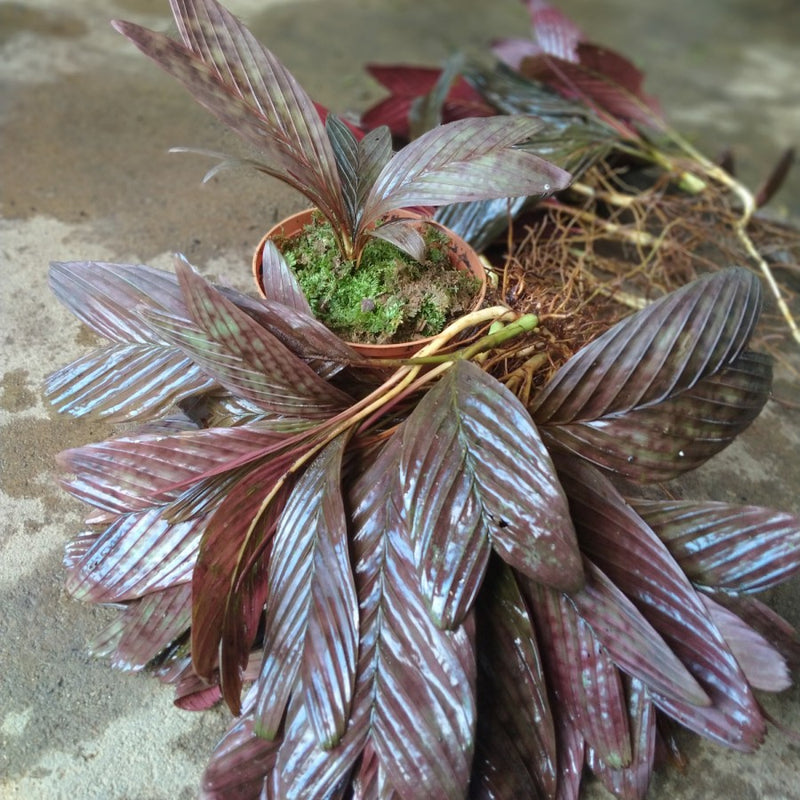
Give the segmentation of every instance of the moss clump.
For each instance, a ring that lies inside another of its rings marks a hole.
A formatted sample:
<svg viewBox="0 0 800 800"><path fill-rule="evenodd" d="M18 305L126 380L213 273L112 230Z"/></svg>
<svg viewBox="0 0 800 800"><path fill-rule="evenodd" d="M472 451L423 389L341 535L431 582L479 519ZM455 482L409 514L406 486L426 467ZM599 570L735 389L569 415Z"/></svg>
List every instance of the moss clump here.
<svg viewBox="0 0 800 800"><path fill-rule="evenodd" d="M433 226L426 227L428 257L424 263L417 262L388 242L373 238L365 247L358 268L340 254L329 222L317 221L305 228L303 234L280 244L284 256L295 273L316 317L348 342L383 343L406 340L433 335L441 331L449 320L470 310L480 284L471 274L451 268L446 237Z"/></svg>

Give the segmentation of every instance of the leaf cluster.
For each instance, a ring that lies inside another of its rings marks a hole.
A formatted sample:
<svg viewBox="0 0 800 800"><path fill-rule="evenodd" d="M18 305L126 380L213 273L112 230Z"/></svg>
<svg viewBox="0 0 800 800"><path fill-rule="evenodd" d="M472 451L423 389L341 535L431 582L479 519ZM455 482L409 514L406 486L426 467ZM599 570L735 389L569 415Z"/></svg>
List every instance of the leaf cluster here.
<svg viewBox="0 0 800 800"><path fill-rule="evenodd" d="M394 372L364 370L356 355L303 311L297 287L273 274L268 285L285 288L266 302L206 283L184 260L177 260L175 277L148 267L80 262L53 265L50 280L60 300L112 343L50 377L48 393L62 411L149 422L111 440L62 453L66 490L95 507L87 528L67 549L68 589L82 600L122 605L122 616L100 637L96 648L126 669L149 668L176 686L179 706L203 709L222 697L240 716L222 740L203 779L207 797L314 796L483 797L576 796L584 761L620 797L642 797L651 773L659 718L672 718L703 735L743 751L757 747L765 726L751 688L784 689L796 643L749 595L795 575L800 565L800 521L788 514L711 503L640 501L622 494L616 478L659 482L695 467L727 445L756 415L769 394L770 366L746 347L760 308L759 282L739 268L697 281L621 322L565 364L528 406L468 357L455 356L435 367L401 366ZM119 355L131 343L138 358ZM162 416L171 402L182 410Z"/></svg>

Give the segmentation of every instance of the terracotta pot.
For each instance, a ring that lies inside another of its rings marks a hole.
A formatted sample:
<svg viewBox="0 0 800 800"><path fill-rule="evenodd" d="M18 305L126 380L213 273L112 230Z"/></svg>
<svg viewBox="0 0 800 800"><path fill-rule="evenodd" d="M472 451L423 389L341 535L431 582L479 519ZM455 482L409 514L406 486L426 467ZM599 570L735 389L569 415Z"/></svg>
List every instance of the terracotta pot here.
<svg viewBox="0 0 800 800"><path fill-rule="evenodd" d="M477 252L462 239L439 223L428 221L447 235L449 241L450 259L453 268L468 271L481 282L472 310L477 310L483 302L486 290L487 278L483 264ZM312 220L314 209L309 209L290 216L271 228L260 241L255 251L252 266L256 286L262 297L266 297L263 288L261 276L261 262L264 245L270 239L287 239L299 235ZM391 359L411 357L434 337L426 337L404 342L381 344L347 343L363 357ZM419 217L411 212L400 211L392 213L391 217Z"/></svg>

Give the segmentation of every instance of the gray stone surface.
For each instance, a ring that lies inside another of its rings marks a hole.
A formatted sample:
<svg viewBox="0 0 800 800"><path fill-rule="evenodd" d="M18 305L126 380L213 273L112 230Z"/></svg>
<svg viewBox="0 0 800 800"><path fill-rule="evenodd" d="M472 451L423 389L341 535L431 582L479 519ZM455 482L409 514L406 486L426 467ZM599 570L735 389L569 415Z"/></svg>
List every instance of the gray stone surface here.
<svg viewBox="0 0 800 800"><path fill-rule="evenodd" d="M62 546L81 528L82 510L54 484L53 456L62 449L106 437L108 426L53 416L40 397L45 374L86 352L95 342L49 293L45 276L49 260L91 259L170 265L170 252L181 250L204 271L247 288L249 251L269 223L302 206L302 200L264 178L228 173L201 187L204 161L165 153L173 144L232 150L236 143L175 85L108 27L108 18L119 16L166 30L168 15L163 0L72 1L0 2L0 270L2 317L0 583L0 799L156 800L193 797L204 760L227 723L223 710L195 716L173 709L170 691L148 678L117 673L86 656L86 642L102 628L109 612L75 603L63 593ZM636 3L623 0L565 0L564 7L599 41L624 50L648 72L648 88L661 96L671 119L712 155L728 143L737 149L746 179L762 177L783 147L800 140L800 102L797 63L800 17L796 0ZM381 94L361 70L365 61L438 63L455 48L478 51L492 36L526 31L526 16L515 0L427 0L300 0L285 4L232 0L228 4L284 59L317 100L336 109L361 108ZM773 402L740 441L696 474L685 490L698 496L768 505L800 513L800 412ZM687 737L688 772L658 775L651 794L656 800L798 799L799 746L773 728L763 749L745 757ZM800 694L794 689L764 702L773 715L800 730ZM773 594L771 603L797 625L800 617L796 580ZM773 208L800 219L800 184L795 175ZM797 403L798 378L781 366L777 393ZM784 357L798 369L797 351L787 346ZM601 788L589 786L588 797L605 797Z"/></svg>

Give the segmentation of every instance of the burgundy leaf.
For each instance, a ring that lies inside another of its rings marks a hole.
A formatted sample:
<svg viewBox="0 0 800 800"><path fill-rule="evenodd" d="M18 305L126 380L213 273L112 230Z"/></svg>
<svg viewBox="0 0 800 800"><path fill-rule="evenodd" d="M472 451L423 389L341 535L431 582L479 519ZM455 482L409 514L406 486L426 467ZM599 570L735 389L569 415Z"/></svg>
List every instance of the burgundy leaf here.
<svg viewBox="0 0 800 800"><path fill-rule="evenodd" d="M78 417L90 414L115 422L152 418L167 411L172 405L189 396L212 388L216 383L176 347L170 344L155 342L150 344L115 344L95 350L49 375L45 385L45 393L49 401L57 411Z"/></svg>
<svg viewBox="0 0 800 800"><path fill-rule="evenodd" d="M199 275L185 261L177 260L176 270L193 323L155 314L147 315L152 324L157 324L160 332L188 354L199 365L233 393L252 401L270 411L301 419L318 419L330 417L350 402L348 396L328 384L277 339Z"/></svg>
<svg viewBox="0 0 800 800"><path fill-rule="evenodd" d="M402 65L380 65L370 64L366 66L367 72L390 91L391 95L373 106L362 114L361 122L368 130L383 125L388 126L393 136L409 139L409 118L412 106L416 99L431 92L439 79L441 69ZM463 77L458 77L451 86L442 106L442 121L447 122L468 117L493 116L496 112Z"/></svg>
<svg viewBox="0 0 800 800"><path fill-rule="evenodd" d="M755 598L750 596L741 596L721 595L714 598L720 603L731 610L751 627L760 633L785 659L790 669L795 670L800 669L800 635L796 629L768 606Z"/></svg>
<svg viewBox="0 0 800 800"><path fill-rule="evenodd" d="M228 647L222 679L227 701L234 712L238 713L242 670L246 664L255 629L245 630L251 604L264 591L258 584L260 560L270 546L283 495L278 491L273 503L264 508L265 498L275 490L300 453L290 449L284 453L272 456L246 471L229 490L212 515L201 543L199 555L193 575L192 654L194 668L198 675L208 679L218 662L220 643L226 638ZM266 576L260 578L266 584Z"/></svg>
<svg viewBox="0 0 800 800"><path fill-rule="evenodd" d="M594 634L606 649L618 667L642 682L653 691L696 705L709 705L711 701L692 675L659 634L625 594L599 569L587 558L584 563L586 582L583 588L570 596L581 618L588 623Z"/></svg>
<svg viewBox="0 0 800 800"><path fill-rule="evenodd" d="M463 629L453 632L438 630L432 623L420 592L412 554L397 507L399 488L397 481L399 439L395 437L370 469L356 483L352 500L354 529L353 542L360 607L361 643L359 658L359 684L367 690L358 694L353 715L370 720L370 739L389 783L401 797L411 796L462 799L469 779L475 722L473 648Z"/></svg>
<svg viewBox="0 0 800 800"><path fill-rule="evenodd" d="M427 132L398 152L380 173L365 202L361 224L364 228L390 211L404 207L441 205L500 197L550 194L566 187L570 181L570 174L532 154L512 147L537 133L542 122L529 117L498 116L490 118L457 120Z"/></svg>
<svg viewBox="0 0 800 800"><path fill-rule="evenodd" d="M128 603L116 619L93 642L91 648L96 656L111 656L111 666L125 670L141 670L172 643L188 631L191 620L191 585L187 582L155 592ZM108 642L111 646L103 649L100 642Z"/></svg>
<svg viewBox="0 0 800 800"><path fill-rule="evenodd" d="M643 74L627 59L614 51L584 41L577 46L579 63L544 54L523 59L518 70L529 79L542 82L552 87L568 99L582 101L598 115L619 129L621 134L632 138L637 135L624 124L629 121L655 129L662 129L665 124L657 101L643 92Z"/></svg>
<svg viewBox="0 0 800 800"><path fill-rule="evenodd" d="M203 775L200 797L204 800L258 800L261 796L266 777L273 770L280 742L266 740L255 735L252 714L245 714L234 722L217 745Z"/></svg>
<svg viewBox="0 0 800 800"><path fill-rule="evenodd" d="M131 23L114 21L114 27L163 68L182 83L197 101L270 160L266 166L269 172L302 192L329 218L341 218L342 203L334 157L317 108L292 76L271 52L261 45L237 19L214 0L171 0L171 6L184 44Z"/></svg>
<svg viewBox="0 0 800 800"><path fill-rule="evenodd" d="M635 509L664 542L687 576L700 588L723 592L758 592L782 583L800 571L800 518L790 514L753 506L737 506L719 502L673 501L634 501Z"/></svg>
<svg viewBox="0 0 800 800"><path fill-rule="evenodd" d="M340 490L341 462L345 441L340 437L327 446L311 463L292 491L280 520L274 543L269 576L269 595L272 599L267 611L263 666L256 712L260 732L270 738L275 737L290 692L299 673L306 708L320 747L330 748L340 739L346 725L355 681L358 619L356 594L349 560L345 512Z"/></svg>
<svg viewBox="0 0 800 800"><path fill-rule="evenodd" d="M587 748L586 758L588 766L614 796L620 800L644 800L648 790L653 770L656 736L656 710L645 685L633 678L625 681L629 726L631 731L632 757L630 765L622 768L611 767L601 759L593 748Z"/></svg>
<svg viewBox="0 0 800 800"><path fill-rule="evenodd" d="M85 356L49 376L46 383L46 395L57 410L79 416L92 414L113 420L149 418L164 412L170 405L190 395L210 388L215 382L179 350L156 333L139 312L140 307L182 316L186 311L175 276L144 265L130 265L101 262L53 262L49 276L51 288L60 301L85 324L114 343Z"/></svg>
<svg viewBox="0 0 800 800"><path fill-rule="evenodd" d="M578 615L572 602L568 596L527 580L523 588L536 628L553 693L560 705L559 714L568 716L577 728L585 742L595 750L605 762L619 768L627 766L631 759L630 735L620 674L609 657L592 633L591 629Z"/></svg>
<svg viewBox="0 0 800 800"><path fill-rule="evenodd" d="M570 61L577 61L577 45L584 40L584 36L581 30L562 12L543 0L524 0L529 14L534 39L541 52Z"/></svg>
<svg viewBox="0 0 800 800"><path fill-rule="evenodd" d="M300 677L290 698L283 729L282 742L273 772L269 777L270 796L280 800L321 797L334 799L343 797L354 762L364 744L363 735L347 737L329 748L322 748L303 695ZM361 727L358 734L364 734Z"/></svg>
<svg viewBox="0 0 800 800"><path fill-rule="evenodd" d="M174 525L165 520L161 508L122 515L93 541L86 551L79 556L73 551L69 557L70 567L66 582L67 591L78 599L107 603L134 599L190 580L197 554L200 537L208 521L207 516L202 516Z"/></svg>
<svg viewBox="0 0 800 800"><path fill-rule="evenodd" d="M241 464L246 459L252 460L286 441L287 436L257 427L240 426L233 428L221 428L183 431L168 435L149 433L122 437L63 451L57 458L60 467L75 474L74 478L64 481L62 485L73 495L97 507L118 513L137 511L176 500L183 494L185 487L193 484L205 475Z"/></svg>
<svg viewBox="0 0 800 800"><path fill-rule="evenodd" d="M379 798L415 796L462 799L469 776L475 715L473 695L474 674L472 645L463 630L455 633L441 631L433 626L422 598L396 504L399 439L395 437L368 470L354 482L354 491L350 501L359 610L359 646L356 684L349 723L339 743L326 750L321 749L296 680L286 717L284 741L271 782L272 796L284 798L326 796L348 774L363 750L366 758L377 760L378 780Z"/></svg>
<svg viewBox="0 0 800 800"><path fill-rule="evenodd" d="M278 248L272 240L266 240L261 252L261 260L258 281L267 299L291 308L308 316L312 315L311 308L295 276Z"/></svg>
<svg viewBox="0 0 800 800"><path fill-rule="evenodd" d="M558 778L556 796L555 800L579 800L583 774L586 746L578 727L568 713L559 713L554 707L554 719L556 730L558 761Z"/></svg>
<svg viewBox="0 0 800 800"><path fill-rule="evenodd" d="M553 797L556 791L557 771L556 739L542 664L532 623L513 573L507 566L498 561L489 570L477 604L478 682L478 730L470 797Z"/></svg>
<svg viewBox="0 0 800 800"><path fill-rule="evenodd" d="M570 422L595 420L661 402L693 387L704 378L731 364L740 354L751 334L761 306L760 282L752 272L743 268L732 268L705 276L657 300L646 308L619 322L572 357L554 376L534 400L532 414L538 425L562 425Z"/></svg>
<svg viewBox="0 0 800 800"><path fill-rule="evenodd" d="M764 723L745 677L719 631L713 623L702 601L661 541L624 500L608 479L589 465L574 458L558 460L559 474L568 496L582 551L623 591L628 595L692 673L712 700L712 706L698 706L653 692L653 699L657 706L697 733L742 751L754 750L764 736Z"/></svg>
<svg viewBox="0 0 800 800"><path fill-rule="evenodd" d="M555 476L553 464L525 410L513 394L471 362L459 360L421 400L402 428L403 449L400 469L405 511L423 594L427 599L433 619L444 628L457 624L471 606L486 566L491 545L509 564L537 580L562 589L576 589L582 581L581 566L565 499Z"/></svg>
<svg viewBox="0 0 800 800"><path fill-rule="evenodd" d="M781 654L759 633L752 628L733 612L709 598L701 595L709 614L736 658L749 682L754 688L772 692L780 692L790 687L792 683L787 665Z"/></svg>
<svg viewBox="0 0 800 800"><path fill-rule="evenodd" d="M144 265L132 265L93 261L79 262L51 262L49 274L49 284L56 297L79 319L97 333L113 342L147 344L153 343L153 332L137 311L140 306L155 308L172 314L185 315L186 310L176 278L173 274Z"/></svg>
<svg viewBox="0 0 800 800"><path fill-rule="evenodd" d="M729 445L757 417L770 395L772 370L769 357L745 351L729 365L702 379L692 387L654 405L649 405L587 421L545 426L542 435L548 443L556 443L598 466L639 482L650 482L667 480L697 467Z"/></svg>
<svg viewBox="0 0 800 800"><path fill-rule="evenodd" d="M307 312L283 304L272 300L257 300L232 290L220 287L224 294L237 306L282 342L291 351L305 360L318 375L327 379L336 374L345 366L359 361L360 357L353 349ZM296 305L300 301L295 299Z"/></svg>
<svg viewBox="0 0 800 800"><path fill-rule="evenodd" d="M406 219L398 219L385 222L369 231L370 236L390 243L394 245L417 261L424 261L428 247L420 229Z"/></svg>

